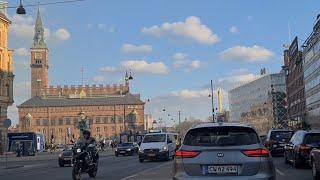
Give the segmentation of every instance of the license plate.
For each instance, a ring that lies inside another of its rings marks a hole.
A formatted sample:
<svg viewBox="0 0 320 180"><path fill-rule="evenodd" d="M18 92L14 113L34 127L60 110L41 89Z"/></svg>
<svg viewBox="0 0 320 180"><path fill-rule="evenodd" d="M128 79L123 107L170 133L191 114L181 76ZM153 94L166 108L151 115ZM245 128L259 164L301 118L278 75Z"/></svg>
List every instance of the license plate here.
<svg viewBox="0 0 320 180"><path fill-rule="evenodd" d="M71 158L64 158L65 161L67 161L71 160Z"/></svg>
<svg viewBox="0 0 320 180"><path fill-rule="evenodd" d="M149 157L154 157L156 155L154 154L148 154Z"/></svg>
<svg viewBox="0 0 320 180"><path fill-rule="evenodd" d="M125 153L125 151L120 151L120 153Z"/></svg>
<svg viewBox="0 0 320 180"><path fill-rule="evenodd" d="M238 166L236 165L210 165L209 167L208 165L205 172L209 174L237 174L238 172Z"/></svg>

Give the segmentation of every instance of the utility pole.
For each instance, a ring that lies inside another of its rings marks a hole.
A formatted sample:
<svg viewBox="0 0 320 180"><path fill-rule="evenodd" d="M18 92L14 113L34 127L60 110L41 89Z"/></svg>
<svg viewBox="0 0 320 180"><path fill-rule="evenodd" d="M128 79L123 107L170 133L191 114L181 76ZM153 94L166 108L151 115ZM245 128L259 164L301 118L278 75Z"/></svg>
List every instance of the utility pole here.
<svg viewBox="0 0 320 180"><path fill-rule="evenodd" d="M180 126L181 120L181 113L179 109L178 114L179 124Z"/></svg>
<svg viewBox="0 0 320 180"><path fill-rule="evenodd" d="M214 110L213 97L213 82L211 79L211 98L212 112L212 118L213 124L215 122L214 115Z"/></svg>

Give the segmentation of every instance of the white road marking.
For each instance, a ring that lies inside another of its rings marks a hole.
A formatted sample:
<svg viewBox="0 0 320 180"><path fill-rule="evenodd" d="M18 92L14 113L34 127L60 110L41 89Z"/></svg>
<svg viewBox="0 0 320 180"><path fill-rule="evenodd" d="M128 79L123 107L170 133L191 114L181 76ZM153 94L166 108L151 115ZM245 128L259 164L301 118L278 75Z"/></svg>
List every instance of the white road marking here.
<svg viewBox="0 0 320 180"><path fill-rule="evenodd" d="M169 164L171 162L167 162L163 164L160 164L160 165L150 168L149 168L139 172L139 173L134 174L121 179L122 180L127 180L135 177L139 175L140 174L142 174L152 170L156 169L165 165Z"/></svg>
<svg viewBox="0 0 320 180"><path fill-rule="evenodd" d="M282 176L284 176L286 175L282 172L277 168L276 167L276 172Z"/></svg>

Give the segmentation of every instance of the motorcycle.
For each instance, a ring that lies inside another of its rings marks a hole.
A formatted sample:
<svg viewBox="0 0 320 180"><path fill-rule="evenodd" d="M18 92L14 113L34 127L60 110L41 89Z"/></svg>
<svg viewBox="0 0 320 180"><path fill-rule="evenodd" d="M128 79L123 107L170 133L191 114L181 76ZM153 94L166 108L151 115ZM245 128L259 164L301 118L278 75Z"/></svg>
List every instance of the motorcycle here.
<svg viewBox="0 0 320 180"><path fill-rule="evenodd" d="M79 142L74 145L73 150L73 163L72 174L73 180L80 180L81 178L81 174L84 173L88 173L89 177L93 178L96 177L98 166L99 157L95 145L91 144L87 146L84 145L84 143Z"/></svg>

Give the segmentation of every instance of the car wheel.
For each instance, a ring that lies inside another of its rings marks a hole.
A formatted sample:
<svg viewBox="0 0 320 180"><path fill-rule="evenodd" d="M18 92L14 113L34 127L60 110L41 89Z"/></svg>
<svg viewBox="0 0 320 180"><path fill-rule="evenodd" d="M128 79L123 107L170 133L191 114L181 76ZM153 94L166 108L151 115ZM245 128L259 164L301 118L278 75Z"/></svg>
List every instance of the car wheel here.
<svg viewBox="0 0 320 180"><path fill-rule="evenodd" d="M60 167L64 167L64 164L63 163L59 163L59 165Z"/></svg>
<svg viewBox="0 0 320 180"><path fill-rule="evenodd" d="M165 160L168 161L170 160L170 156L169 153L170 155L169 150L166 156Z"/></svg>
<svg viewBox="0 0 320 180"><path fill-rule="evenodd" d="M318 170L317 172L316 164L313 160L311 163L312 169L313 180L320 180L320 173Z"/></svg>
<svg viewBox="0 0 320 180"><path fill-rule="evenodd" d="M142 163L144 162L144 159L140 158L139 157L139 162Z"/></svg>
<svg viewBox="0 0 320 180"><path fill-rule="evenodd" d="M297 159L296 154L294 154L293 161L293 167L295 168L299 168L300 166L299 160Z"/></svg>
<svg viewBox="0 0 320 180"><path fill-rule="evenodd" d="M284 155L284 160L285 164L289 164L290 163L286 154L285 152Z"/></svg>

